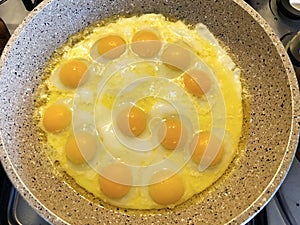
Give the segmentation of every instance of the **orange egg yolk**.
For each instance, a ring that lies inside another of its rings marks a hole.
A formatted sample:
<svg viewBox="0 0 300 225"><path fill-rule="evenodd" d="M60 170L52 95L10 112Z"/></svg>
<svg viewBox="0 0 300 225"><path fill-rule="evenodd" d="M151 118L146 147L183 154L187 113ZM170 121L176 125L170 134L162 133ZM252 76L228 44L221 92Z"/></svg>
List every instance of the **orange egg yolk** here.
<svg viewBox="0 0 300 225"><path fill-rule="evenodd" d="M180 200L184 193L185 189L183 182L180 176L176 174L169 177L163 180L164 174L163 170L162 172L156 174L151 178L151 182L155 184L153 184L149 185L148 189L150 196L154 202L155 202L162 205L169 205L174 204L178 201ZM161 180L157 183L154 183L159 180Z"/></svg>
<svg viewBox="0 0 300 225"><path fill-rule="evenodd" d="M119 36L115 35L111 35L104 37L99 40L97 45L98 49L98 53L105 58L110 59L114 59L119 57L125 52L126 48L126 43L124 39Z"/></svg>
<svg viewBox="0 0 300 225"><path fill-rule="evenodd" d="M158 36L154 32L147 30L141 30L134 35L132 41L132 45L131 47L133 52L140 56L141 57L146 58L150 58L156 56L160 50L162 45Z"/></svg>
<svg viewBox="0 0 300 225"><path fill-rule="evenodd" d="M175 44L172 44L166 47L166 48L163 52L161 58L162 62L168 66L170 68L176 70L184 70L188 68L191 63L191 55L189 51L185 48Z"/></svg>
<svg viewBox="0 0 300 225"><path fill-rule="evenodd" d="M210 79L207 74L203 71L197 70L195 69L188 72L183 75L183 79L185 87L189 93L199 97L203 95L209 91L211 87L211 83Z"/></svg>
<svg viewBox="0 0 300 225"><path fill-rule="evenodd" d="M134 106L131 107L126 109L122 110L118 116L117 121L118 126L122 133L123 133L128 136L138 136L145 130L147 123L147 118L146 114L141 108Z"/></svg>
<svg viewBox="0 0 300 225"><path fill-rule="evenodd" d="M90 160L95 156L97 149L97 141L95 137L91 134L90 133L85 131L81 131L81 132L76 133L76 135L71 135L68 139L65 147L66 155L66 156L72 163L77 164L81 164L85 163Z"/></svg>
<svg viewBox="0 0 300 225"><path fill-rule="evenodd" d="M60 70L59 75L61 81L66 87L71 88L76 88L80 85L84 84L87 80L89 75L88 72L88 65L84 62L80 60L74 59L63 64Z"/></svg>
<svg viewBox="0 0 300 225"><path fill-rule="evenodd" d="M192 158L194 162L198 164L200 163L205 153L206 154L206 158L207 164L208 162L210 166L214 166L218 164L222 159L224 148L222 142L215 136L209 132L201 132L194 137L191 143Z"/></svg>
<svg viewBox="0 0 300 225"><path fill-rule="evenodd" d="M100 176L99 177L99 182L100 188L103 194L112 199L119 199L125 196L129 191L131 187L130 185L132 182L132 176L130 171L128 167L124 165L117 163L116 164L112 164L108 166L103 169Z"/></svg>
<svg viewBox="0 0 300 225"><path fill-rule="evenodd" d="M181 123L179 119L170 117L172 118L167 118L164 123L164 126L160 129L159 134L160 137L163 137L163 142L162 140L161 145L165 148L169 150L173 150L177 148L177 147L181 147L186 143L187 139L185 130Z"/></svg>
<svg viewBox="0 0 300 225"><path fill-rule="evenodd" d="M43 117L43 125L46 131L54 133L60 132L70 125L71 121L72 114L70 109L68 108L63 104L54 104L45 110Z"/></svg>

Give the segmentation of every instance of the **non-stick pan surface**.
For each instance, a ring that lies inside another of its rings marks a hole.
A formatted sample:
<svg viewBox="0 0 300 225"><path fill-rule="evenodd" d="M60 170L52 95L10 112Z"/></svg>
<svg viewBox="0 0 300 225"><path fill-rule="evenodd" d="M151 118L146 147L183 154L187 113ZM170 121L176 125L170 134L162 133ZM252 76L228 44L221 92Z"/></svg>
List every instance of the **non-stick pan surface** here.
<svg viewBox="0 0 300 225"><path fill-rule="evenodd" d="M0 152L2 162L12 182L30 204L49 221L55 224L175 224L239 224L249 219L264 206L282 182L293 158L298 138L299 104L298 88L295 76L287 55L279 40L259 15L241 0L224 0L220 1L196 0L82 0L61 1L57 0L46 0L35 9L15 32L4 51L0 64L1 71L0 92L1 105L0 112L2 148ZM204 23L223 44L228 47L238 65L242 68L245 87L250 97L247 104L244 122L245 128L244 140L245 145L224 176L205 192L172 210L137 211L114 208L94 199L89 195L81 195L84 191L79 188L75 190L62 179L62 175L55 172L41 147L36 126L32 118L35 107L36 95L34 94L42 80L41 74L52 53L65 42L67 38L95 21L118 15L123 16L151 13L162 13L165 16L182 20L189 24Z"/></svg>

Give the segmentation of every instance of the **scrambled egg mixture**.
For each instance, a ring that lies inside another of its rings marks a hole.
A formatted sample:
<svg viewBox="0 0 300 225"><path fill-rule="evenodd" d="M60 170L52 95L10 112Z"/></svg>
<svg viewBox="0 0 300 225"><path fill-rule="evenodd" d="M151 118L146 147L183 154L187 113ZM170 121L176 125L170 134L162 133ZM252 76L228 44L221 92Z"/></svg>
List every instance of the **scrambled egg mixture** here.
<svg viewBox="0 0 300 225"><path fill-rule="evenodd" d="M39 127L43 130L51 161L58 162L69 176L90 193L106 202L119 207L138 209L172 208L204 190L222 176L236 154L242 130L243 116L240 71L227 53L203 24L189 26L180 21L172 22L161 15L152 14L121 18L109 23L94 25L85 35L74 43L62 46L60 57L52 59L48 75L41 87L40 99L44 102L36 109L39 120ZM76 41L77 34L72 37Z"/></svg>

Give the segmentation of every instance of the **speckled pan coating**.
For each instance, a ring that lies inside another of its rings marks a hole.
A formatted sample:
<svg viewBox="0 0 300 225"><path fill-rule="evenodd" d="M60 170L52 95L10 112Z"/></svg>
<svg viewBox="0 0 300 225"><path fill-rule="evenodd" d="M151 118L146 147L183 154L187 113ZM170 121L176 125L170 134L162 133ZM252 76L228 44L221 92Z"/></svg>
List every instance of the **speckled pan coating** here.
<svg viewBox="0 0 300 225"><path fill-rule="evenodd" d="M298 138L299 106L299 92L294 73L284 49L277 38L262 18L242 1L224 0L220 1L196 0L149 0L145 1L131 0L90 0L50 1L46 0L28 16L9 41L0 62L1 71L0 94L1 103L0 112L2 148L0 152L1 161L13 183L25 198L45 218L55 224L163 224L239 224L251 218L268 200L281 183L290 165ZM33 94L41 81L41 73L47 61L54 50L66 41L67 37L94 21L116 15L140 14L150 12L159 13L180 19L192 24L202 22L227 46L236 57L237 64L243 68L246 85L251 96L250 105L250 117L244 122L250 126L245 136L248 141L241 157L235 160L234 166L224 178L202 195L172 210L163 210L151 212L110 208L101 203L92 203L89 197L83 197L64 182L59 175L54 174L50 163L46 161L43 151L40 147L36 130L32 118L35 100Z"/></svg>

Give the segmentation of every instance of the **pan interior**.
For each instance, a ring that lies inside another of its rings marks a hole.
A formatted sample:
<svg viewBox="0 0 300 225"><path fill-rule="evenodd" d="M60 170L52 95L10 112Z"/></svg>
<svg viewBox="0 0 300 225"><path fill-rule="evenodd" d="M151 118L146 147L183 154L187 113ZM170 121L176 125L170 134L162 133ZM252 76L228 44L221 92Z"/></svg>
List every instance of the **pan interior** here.
<svg viewBox="0 0 300 225"><path fill-rule="evenodd" d="M222 224L232 221L240 224L260 209L280 184L292 159L298 132L292 119L295 115L294 103L297 87L293 72L283 48L265 23L250 9L243 3L229 0L219 1L191 1L185 2L173 0L163 1L90 1L86 0L61 2L55 0L43 2L25 21L12 37L1 61L2 75L0 86L1 106L1 136L4 149L1 153L1 160L14 184L30 203L48 220L57 224L71 223L80 224L95 223L99 221L116 223L129 221L133 223L177 223L187 221L202 224ZM224 178L201 196L172 210L162 210L153 212L145 211L123 210L95 201L92 196L81 195L83 190L74 191L53 169L51 163L46 158L40 144L41 138L33 119L36 99L35 93L39 85L43 81L42 72L52 53L67 40L67 38L95 21L109 18L119 15L124 16L139 15L150 12L160 13L168 17L182 20L188 24L204 23L213 33L231 52L237 65L243 70L244 82L251 97L246 108L248 114L245 118L245 135L243 155L235 160L232 168Z"/></svg>

